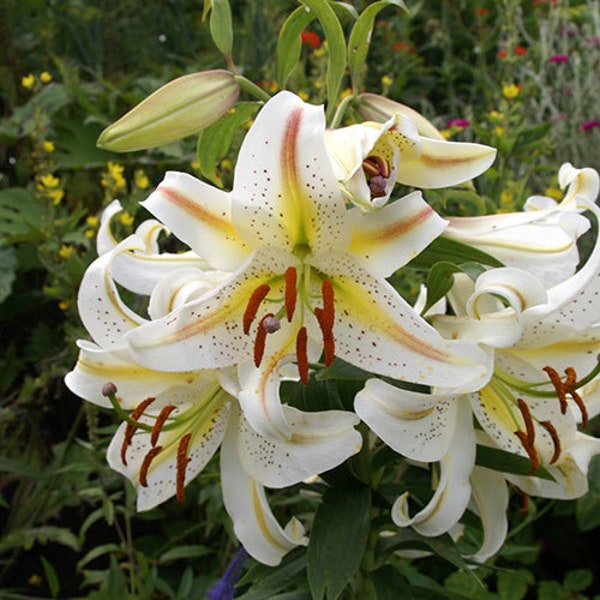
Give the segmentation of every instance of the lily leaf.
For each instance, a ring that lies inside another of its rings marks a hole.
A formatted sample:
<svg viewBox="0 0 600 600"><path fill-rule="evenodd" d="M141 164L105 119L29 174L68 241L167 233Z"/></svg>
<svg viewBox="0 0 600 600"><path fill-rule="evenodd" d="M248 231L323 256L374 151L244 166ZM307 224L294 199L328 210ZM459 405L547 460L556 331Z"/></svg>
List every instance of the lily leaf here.
<svg viewBox="0 0 600 600"><path fill-rule="evenodd" d="M204 8L204 17L210 10L209 26L210 32L214 42L220 52L224 55L228 62L231 60L231 55L233 43L233 31L231 11L228 0L206 0Z"/></svg>
<svg viewBox="0 0 600 600"><path fill-rule="evenodd" d="M476 464L497 471L523 476L532 476L547 480L554 481L554 477L543 467L539 467L535 472L530 473L531 462L528 458L510 453L500 449L491 447L478 445L476 455Z"/></svg>
<svg viewBox="0 0 600 600"><path fill-rule="evenodd" d="M292 12L285 21L282 26L278 37L276 53L277 61L277 82L282 89L285 88L286 82L297 63L299 59L301 51L301 33L316 16L314 12L308 10L303 5Z"/></svg>
<svg viewBox="0 0 600 600"><path fill-rule="evenodd" d="M348 45L348 64L353 88L355 92L359 92L362 87L362 83L366 70L366 60L370 44L370 41L375 19L379 12L384 8L393 5L403 9L408 10L406 6L402 0L380 0L370 5L361 13L350 34Z"/></svg>
<svg viewBox="0 0 600 600"><path fill-rule="evenodd" d="M410 261L409 266L414 268L423 269L429 269L441 259L448 262L458 265L465 263L478 263L489 266L496 267L500 267L505 266L499 260L488 254L475 248L457 241L446 238L443 235L433 240L417 257Z"/></svg>
<svg viewBox="0 0 600 600"><path fill-rule="evenodd" d="M340 23L338 18L330 4L325 0L302 0L302 3L314 12L322 26L328 43L329 51L327 74L327 96L328 100L327 115L330 116L335 109L335 105L341 85L347 62L345 37Z"/></svg>
<svg viewBox="0 0 600 600"><path fill-rule="evenodd" d="M369 515L371 496L369 487L361 487L357 489L347 489L331 488L323 495L323 500L316 513L307 552L307 572L309 585L314 600L320 600L325 597L329 600L336 599L357 570L365 549L370 526Z"/></svg>

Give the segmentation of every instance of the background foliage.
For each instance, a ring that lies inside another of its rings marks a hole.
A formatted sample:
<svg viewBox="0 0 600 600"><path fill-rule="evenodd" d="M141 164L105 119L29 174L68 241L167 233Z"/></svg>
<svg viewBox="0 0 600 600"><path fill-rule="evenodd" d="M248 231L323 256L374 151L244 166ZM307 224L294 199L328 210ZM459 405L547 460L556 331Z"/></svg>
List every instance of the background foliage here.
<svg viewBox="0 0 600 600"><path fill-rule="evenodd" d="M118 155L95 148L99 131L165 82L184 73L226 66L213 45L199 0L101 0L0 0L0 329L0 598L133 598L176 599L201 598L221 574L237 549L221 503L217 465L211 465L190 485L186 505L171 501L147 513L135 514L133 489L105 465L104 451L116 424L111 416L69 394L61 380L77 359L76 339L85 336L76 312L76 294L83 271L95 256L94 238L102 208L117 196L128 211L118 224L126 236L139 218L137 204L171 167L202 174L227 188L231 181L233 153L224 152L205 164L197 164L195 140L187 140L149 151ZM596 0L446 0L435 2L410 2L410 13L390 7L378 14L364 84L368 91L383 93L424 113L451 139L480 141L499 148L498 160L477 183L479 193L456 200L451 194L428 193L428 201L465 215L518 209L529 193L556 193L556 171L563 161L600 170L600 108L600 7ZM595 541L600 523L600 462L590 468L591 493L577 502L532 501L526 511L512 510L512 534L492 569L467 573L453 547L443 540L416 540L410 530L391 537L379 553L390 557L369 583L378 598L568 599L600 597L599 562ZM232 1L235 36L233 60L247 77L271 92L277 89L276 38L285 18L299 4L282 0ZM239 587L241 598L310 598L305 566L343 560L357 569L365 541L359 537L334 541L349 548L344 559L297 550L275 570L249 562ZM383 509L369 514L369 490L340 469L330 475L345 493L331 492L313 525L313 537L322 535L318 519L340 518L340 535L357 535L361 524L387 519ZM324 102L327 51L319 24L313 22L287 86L312 102ZM295 403L301 407L320 394L348 403L361 381L319 381ZM326 597L353 597L342 574L324 575ZM392 552L418 542L435 555L415 562ZM312 512L317 500L298 487L290 492ZM275 513L287 515L287 499L276 497ZM409 297L413 281L409 271L403 284ZM400 488L396 480L388 492L393 498ZM597 421L587 431L599 433ZM368 3L354 0L359 11Z"/></svg>

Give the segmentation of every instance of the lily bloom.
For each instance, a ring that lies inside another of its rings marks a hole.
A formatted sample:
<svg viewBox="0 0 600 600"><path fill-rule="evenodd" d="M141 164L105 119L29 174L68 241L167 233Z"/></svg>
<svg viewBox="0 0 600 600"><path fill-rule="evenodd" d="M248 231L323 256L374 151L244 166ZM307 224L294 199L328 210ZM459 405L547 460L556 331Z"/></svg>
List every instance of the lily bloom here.
<svg viewBox="0 0 600 600"><path fill-rule="evenodd" d="M174 496L184 502L186 484L202 471L221 446L221 473L225 507L233 519L235 533L253 557L266 564L276 565L291 548L307 543L302 526L294 518L285 529L281 528L270 511L264 487L280 488L292 485L336 466L360 449L362 436L353 428L359 421L354 414L342 411L302 412L288 405L283 409L292 434L285 443L259 435L251 428L241 412L236 397L239 391L236 375L229 370L155 371L136 363L122 339L124 335L147 322L126 306L115 285L113 266L137 264L141 269L128 283L138 289L147 289L154 282L155 295L149 311L159 318L179 302L186 302L205 293L209 284L204 270L188 266L193 257L186 255L182 260L183 268L175 269L171 275L164 276L164 264L176 265L177 255L154 253L155 231L163 228L153 220L142 224L136 233L114 246L108 223L119 207L113 204L104 214L98 244L104 252L88 269L82 283L79 306L82 319L95 341L79 341L80 354L77 363L65 380L70 390L92 403L116 410L123 420L109 446L107 457L110 466L130 479L137 491L137 510L148 510Z"/></svg>
<svg viewBox="0 0 600 600"><path fill-rule="evenodd" d="M340 182L343 192L350 201L366 212L386 204L396 183L422 188L439 188L463 183L482 173L491 165L495 158L496 149L481 144L457 142L422 135L419 130L419 122L402 112L396 112L384 123L369 121L339 129L327 130L325 136L328 151L331 157L336 177Z"/></svg>
<svg viewBox="0 0 600 600"><path fill-rule="evenodd" d="M150 369L169 371L224 368L237 365L241 390L238 399L251 426L263 435L287 441L292 433L279 400L280 368L295 360L296 376L306 384L311 366L323 354L325 367L332 363L334 356L372 372L418 383L472 389L488 376L487 356L473 344L444 340L401 297L385 279L402 266L442 232L446 223L429 207L418 191L373 213L363 214L357 209L347 209L332 169L325 143L325 122L323 108L306 104L289 92L280 92L264 106L244 140L237 163L233 191L225 192L183 173L170 173L143 205L214 269L233 271L230 277L206 296L184 304L163 317L137 327L125 336L134 360Z"/></svg>

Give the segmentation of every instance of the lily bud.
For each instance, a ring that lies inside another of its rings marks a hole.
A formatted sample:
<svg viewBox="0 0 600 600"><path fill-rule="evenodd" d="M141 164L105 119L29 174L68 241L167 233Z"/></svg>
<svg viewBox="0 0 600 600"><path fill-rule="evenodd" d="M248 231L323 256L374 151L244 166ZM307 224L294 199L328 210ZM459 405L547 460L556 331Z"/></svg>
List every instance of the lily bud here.
<svg viewBox="0 0 600 600"><path fill-rule="evenodd" d="M443 136L433 124L417 111L403 104L393 101L386 97L370 93L364 93L359 95L357 109L359 113L365 120L383 123L387 122L394 114L399 114L412 120L417 128L418 134L421 136L440 140L444 140Z"/></svg>
<svg viewBox="0 0 600 600"><path fill-rule="evenodd" d="M121 118L103 131L96 142L99 147L118 152L134 151L158 146L169 143L198 132L220 119L235 103L239 95L239 87L231 72L224 70L210 70L186 75L169 82L154 92Z"/></svg>

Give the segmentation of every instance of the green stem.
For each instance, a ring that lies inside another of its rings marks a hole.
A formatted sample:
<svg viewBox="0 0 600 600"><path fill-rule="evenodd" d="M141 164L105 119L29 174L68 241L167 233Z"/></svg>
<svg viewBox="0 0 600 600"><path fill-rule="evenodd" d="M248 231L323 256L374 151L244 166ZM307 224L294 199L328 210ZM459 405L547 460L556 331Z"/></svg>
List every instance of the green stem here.
<svg viewBox="0 0 600 600"><path fill-rule="evenodd" d="M267 92L243 76L238 74L234 75L234 79L238 84L242 90L252 95L258 99L262 101L267 102L271 98Z"/></svg>
<svg viewBox="0 0 600 600"><path fill-rule="evenodd" d="M353 94L346 97L340 102L332 119L330 126L331 128L335 128L339 126L349 104L356 98Z"/></svg>

